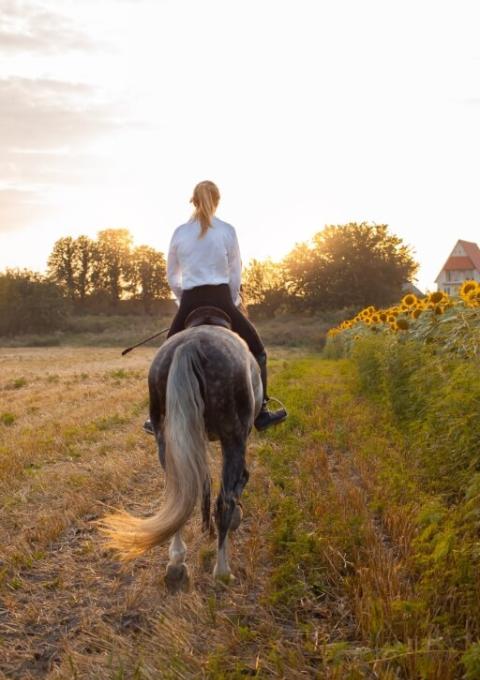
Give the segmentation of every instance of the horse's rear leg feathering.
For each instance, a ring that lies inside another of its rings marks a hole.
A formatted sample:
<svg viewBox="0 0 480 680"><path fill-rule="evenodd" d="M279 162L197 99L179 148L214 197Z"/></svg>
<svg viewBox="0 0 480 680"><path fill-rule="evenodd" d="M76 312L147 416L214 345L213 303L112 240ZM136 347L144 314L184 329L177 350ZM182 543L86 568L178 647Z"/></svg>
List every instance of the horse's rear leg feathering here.
<svg viewBox="0 0 480 680"><path fill-rule="evenodd" d="M169 371L166 389L166 411L164 427L165 443L165 465L166 485L164 502L160 510L153 516L145 519L135 517L125 512L118 512L101 520L101 530L109 538L108 545L117 550L124 559L131 559L143 553L150 548L163 543L175 535L189 519L202 492L205 479L208 475L207 441L204 422L204 405L201 383L204 379L201 354L194 340L189 340L176 349Z"/></svg>

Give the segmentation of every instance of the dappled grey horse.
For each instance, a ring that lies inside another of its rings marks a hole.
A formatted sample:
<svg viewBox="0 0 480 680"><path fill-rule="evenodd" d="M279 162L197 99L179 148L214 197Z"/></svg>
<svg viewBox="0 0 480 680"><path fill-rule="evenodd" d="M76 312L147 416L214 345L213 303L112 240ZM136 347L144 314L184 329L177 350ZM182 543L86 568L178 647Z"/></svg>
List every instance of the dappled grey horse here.
<svg viewBox="0 0 480 680"><path fill-rule="evenodd" d="M194 511L197 501L202 498L203 530L210 530L210 496L211 480L208 463L207 440L220 440L222 454L222 477L214 514L218 537L218 551L214 575L222 579L231 579L227 550L228 531L237 528L241 519L241 510L238 501L248 480L245 458L247 440L256 415L260 411L263 395L258 364L241 338L227 328L207 325L203 321L212 322L210 318L203 318L197 309L192 322L195 326L174 335L163 344L154 359L149 372L150 416L157 442L160 461L165 471L166 485L163 506L154 516L144 519L136 518L124 512L103 519L103 532L109 536L111 546L128 559L170 539L169 558L165 579L170 591L184 588L188 583L188 571L185 563L186 547L181 536L181 530Z"/></svg>

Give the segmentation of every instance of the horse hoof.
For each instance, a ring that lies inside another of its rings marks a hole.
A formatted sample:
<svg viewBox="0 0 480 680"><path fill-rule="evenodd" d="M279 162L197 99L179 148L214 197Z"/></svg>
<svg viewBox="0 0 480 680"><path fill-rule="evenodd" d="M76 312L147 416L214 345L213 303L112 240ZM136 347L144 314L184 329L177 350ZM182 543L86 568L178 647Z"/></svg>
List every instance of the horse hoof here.
<svg viewBox="0 0 480 680"><path fill-rule="evenodd" d="M236 580L234 575L230 572L226 572L222 573L218 572L215 567L213 574L214 577L217 582L222 584L226 586L232 585Z"/></svg>
<svg viewBox="0 0 480 680"><path fill-rule="evenodd" d="M231 531L236 531L239 527L241 523L243 516L243 512L242 507L238 504L236 504L232 516L229 529Z"/></svg>
<svg viewBox="0 0 480 680"><path fill-rule="evenodd" d="M185 563L180 564L169 564L167 567L164 579L166 587L169 593L175 594L181 591L185 592L189 591L190 581L187 567Z"/></svg>

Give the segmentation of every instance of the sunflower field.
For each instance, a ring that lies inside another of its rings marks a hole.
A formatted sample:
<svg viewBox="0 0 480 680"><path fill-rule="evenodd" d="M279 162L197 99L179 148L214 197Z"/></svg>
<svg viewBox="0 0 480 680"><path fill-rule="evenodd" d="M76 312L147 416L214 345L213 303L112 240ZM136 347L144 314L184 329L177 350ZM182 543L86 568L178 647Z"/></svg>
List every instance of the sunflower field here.
<svg viewBox="0 0 480 680"><path fill-rule="evenodd" d="M475 281L467 281L462 285L459 298L453 298L441 291L434 292L423 298L418 298L412 293L406 294L399 304L386 309L377 309L372 306L365 308L353 318L345 321L328 332L327 353L331 356L348 356L352 350L355 343L360 338L377 334L398 334L405 339L412 339L428 343L435 343L438 347L471 359L480 353L480 284Z"/></svg>
<svg viewBox="0 0 480 680"><path fill-rule="evenodd" d="M411 538L408 543L408 575L413 589L412 600L436 634L452 648L468 650L465 657L472 670L462 678L480 678L480 443L480 283L468 281L462 285L459 297L453 298L441 292L435 292L421 299L412 294L406 295L399 304L388 309L367 308L330 331L325 350L326 358L348 360L352 394L367 409L373 408L378 416L379 428L369 433L369 456L374 459L380 448L379 440L387 433L397 442L399 453L396 458L392 450L382 450L382 473L373 502L379 505L381 515L395 501L398 513L410 516Z"/></svg>

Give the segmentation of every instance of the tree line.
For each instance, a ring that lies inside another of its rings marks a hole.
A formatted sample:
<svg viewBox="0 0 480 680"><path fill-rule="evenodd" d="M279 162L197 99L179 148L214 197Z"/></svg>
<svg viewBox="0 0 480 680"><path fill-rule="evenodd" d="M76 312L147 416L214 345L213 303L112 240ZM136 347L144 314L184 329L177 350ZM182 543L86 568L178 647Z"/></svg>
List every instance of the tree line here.
<svg viewBox="0 0 480 680"><path fill-rule="evenodd" d="M371 225L364 222L326 227L314 235L310 242L297 244L289 254L279 263L253 260L244 273L243 286L247 303L262 307L268 312L274 312L278 309L310 311L341 309L346 307L385 306L399 299L404 285L413 280L418 270L418 266L409 247L397 236L391 233L387 225Z"/></svg>
<svg viewBox="0 0 480 680"><path fill-rule="evenodd" d="M170 294L166 276L166 264L164 254L147 245L133 246L133 238L127 229L107 229L99 232L95 240L83 235L77 238L65 237L56 241L48 260L47 278L59 286L68 300L82 307L88 299L100 296L108 299L113 310L121 299L130 298L142 301L146 313L150 312L153 301L157 299L168 299Z"/></svg>
<svg viewBox="0 0 480 680"><path fill-rule="evenodd" d="M374 305L385 306L399 299L404 284L413 280L418 268L410 248L385 225L372 225L364 222L327 226L308 242L297 244L281 262L252 260L243 272L242 295L244 304L257 314L271 315L280 312L310 312ZM154 312L154 301L169 300L171 296L166 277L166 261L163 253L145 245L134 247L132 237L128 229L107 229L99 232L95 240L85 236L61 238L57 240L48 259L47 274L42 275L26 271L7 271L0 275L0 335L57 329L70 312L92 311L92 302L103 301L102 311L114 313L125 300L137 300L146 314Z"/></svg>

